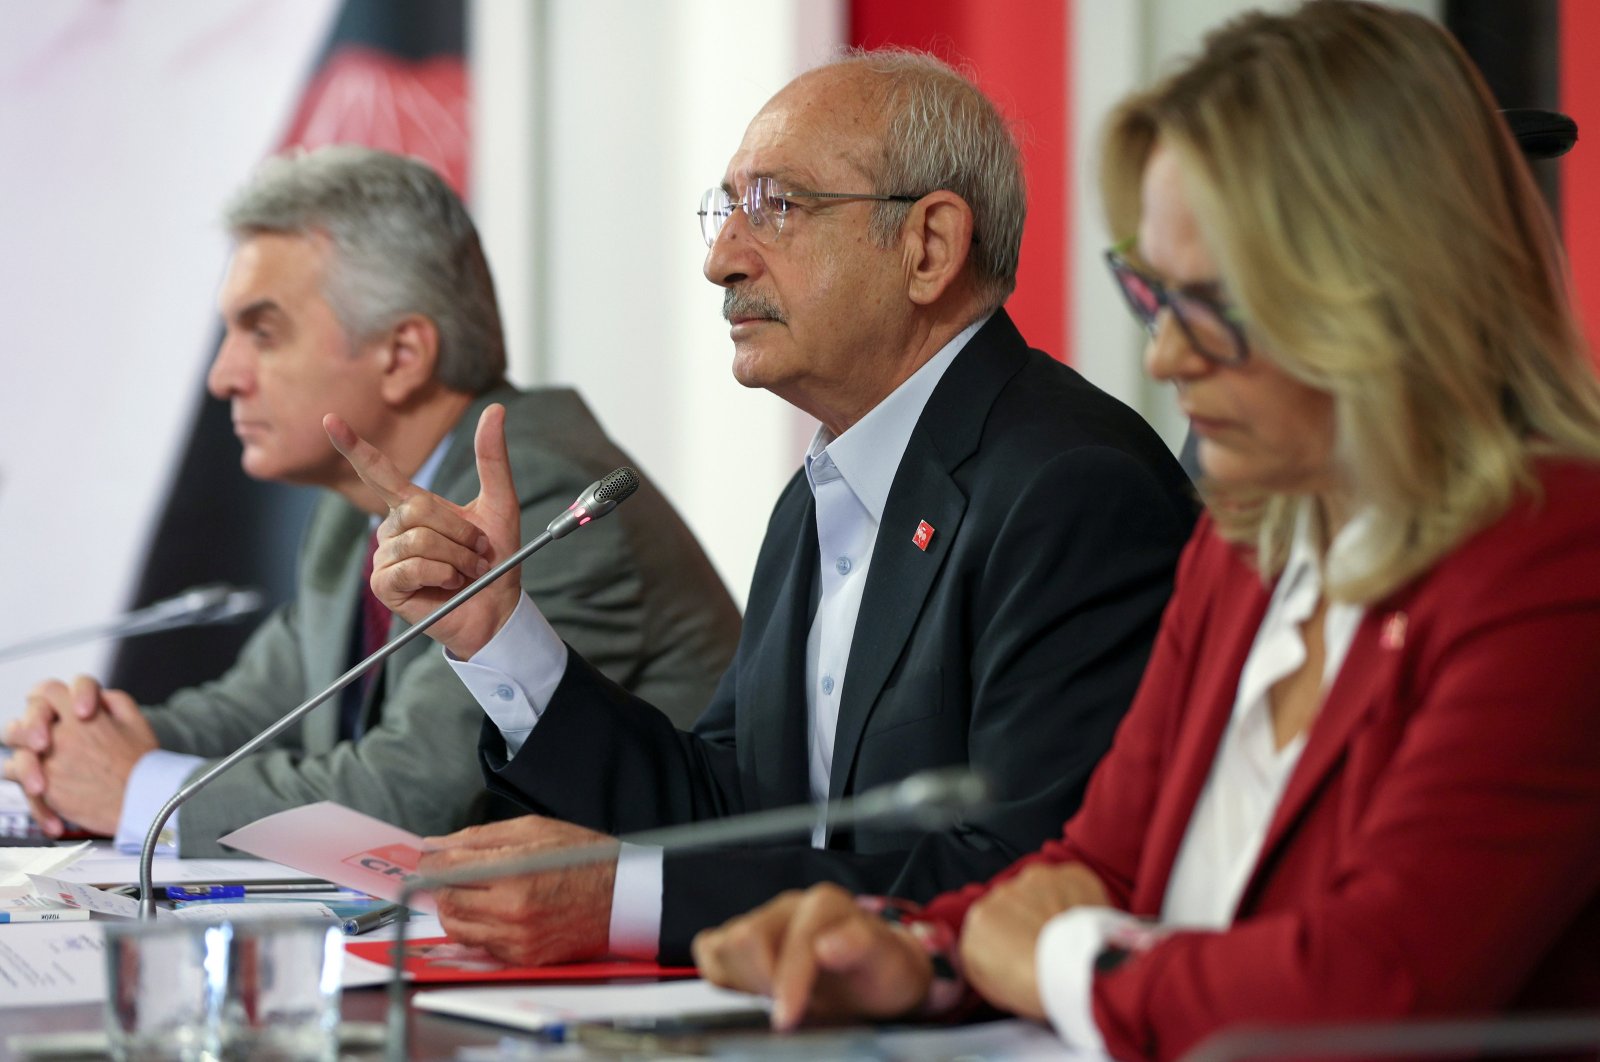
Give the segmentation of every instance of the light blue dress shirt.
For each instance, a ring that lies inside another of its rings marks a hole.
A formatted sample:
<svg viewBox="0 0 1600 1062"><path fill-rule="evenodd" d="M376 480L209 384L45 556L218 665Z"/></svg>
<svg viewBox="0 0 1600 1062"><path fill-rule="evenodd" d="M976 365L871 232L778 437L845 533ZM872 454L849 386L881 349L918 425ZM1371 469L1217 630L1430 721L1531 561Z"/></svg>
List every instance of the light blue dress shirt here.
<svg viewBox="0 0 1600 1062"><path fill-rule="evenodd" d="M812 799L820 805L827 800L837 719L855 627L885 503L912 433L931 394L955 357L986 321L985 317L963 330L864 417L838 438L819 426L806 452L804 468L815 500L820 572L820 598L806 646L806 702L808 725L808 774ZM568 650L525 593L512 616L490 642L467 662L446 657L505 738L507 758L514 757L534 728L563 676ZM654 960L659 950L663 854L660 848L623 845L615 874L609 944L614 954ZM826 843L827 824L819 818L811 836L814 847Z"/></svg>
<svg viewBox="0 0 1600 1062"><path fill-rule="evenodd" d="M125 788L122 812L114 839L119 851L131 854L140 851L150 825L165 804L207 760L202 757L160 749L147 752L135 765ZM453 437L447 434L419 469L411 482L427 490L436 476ZM171 817L162 832L157 853L174 854L178 845L181 813L181 807ZM371 525L375 528L380 519L374 516Z"/></svg>

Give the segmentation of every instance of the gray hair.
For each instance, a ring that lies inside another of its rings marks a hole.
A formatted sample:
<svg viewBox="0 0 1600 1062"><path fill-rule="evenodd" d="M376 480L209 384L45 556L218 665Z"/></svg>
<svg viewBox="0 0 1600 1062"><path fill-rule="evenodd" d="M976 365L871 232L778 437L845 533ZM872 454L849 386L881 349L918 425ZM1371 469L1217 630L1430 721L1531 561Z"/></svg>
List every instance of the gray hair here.
<svg viewBox="0 0 1600 1062"><path fill-rule="evenodd" d="M263 233L325 234L335 248L324 283L324 294L347 334L355 341L373 338L410 313L428 317L438 329L439 345L435 378L453 390L476 395L502 381L505 369L504 339L492 278L474 225L461 201L436 172L419 161L350 144L269 159L225 209L225 223L236 240Z"/></svg>
<svg viewBox="0 0 1600 1062"><path fill-rule="evenodd" d="M954 192L969 204L974 215L973 271L987 313L1002 305L1015 287L1026 206L1026 193L1019 148L1008 121L966 75L928 52L890 48L868 51L852 48L826 66L858 67L878 76L880 107L887 116L881 156L873 176L881 193L923 195L938 189ZM881 245L890 243L909 210L908 203L880 203L873 213L870 230Z"/></svg>

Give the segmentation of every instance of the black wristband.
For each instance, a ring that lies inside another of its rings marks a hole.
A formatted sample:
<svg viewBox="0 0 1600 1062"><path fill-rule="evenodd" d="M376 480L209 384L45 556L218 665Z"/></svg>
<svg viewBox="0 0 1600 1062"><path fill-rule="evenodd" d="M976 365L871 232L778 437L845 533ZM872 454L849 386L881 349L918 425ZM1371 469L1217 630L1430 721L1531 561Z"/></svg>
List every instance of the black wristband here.
<svg viewBox="0 0 1600 1062"><path fill-rule="evenodd" d="M1107 944L1097 955L1093 963L1093 971L1097 974L1104 974L1113 971L1122 965L1133 954L1129 949L1113 944Z"/></svg>

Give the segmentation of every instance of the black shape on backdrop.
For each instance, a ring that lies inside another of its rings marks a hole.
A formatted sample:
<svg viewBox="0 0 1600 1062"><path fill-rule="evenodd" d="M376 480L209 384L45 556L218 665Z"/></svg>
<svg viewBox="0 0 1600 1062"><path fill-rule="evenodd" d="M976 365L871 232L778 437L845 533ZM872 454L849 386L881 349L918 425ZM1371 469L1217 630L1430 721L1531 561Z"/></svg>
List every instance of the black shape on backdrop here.
<svg viewBox="0 0 1600 1062"><path fill-rule="evenodd" d="M1505 110L1501 112L1525 156L1533 162L1557 158L1565 154L1575 146L1578 138L1578 127L1573 119L1561 113L1545 110L1517 108Z"/></svg>
<svg viewBox="0 0 1600 1062"><path fill-rule="evenodd" d="M1557 111L1561 108L1559 48L1559 0L1520 0L1512 4L1502 0L1445 0L1441 18L1482 73L1493 97L1506 108L1534 108ZM1531 169L1551 209L1560 220L1561 204L1559 166L1535 161Z"/></svg>

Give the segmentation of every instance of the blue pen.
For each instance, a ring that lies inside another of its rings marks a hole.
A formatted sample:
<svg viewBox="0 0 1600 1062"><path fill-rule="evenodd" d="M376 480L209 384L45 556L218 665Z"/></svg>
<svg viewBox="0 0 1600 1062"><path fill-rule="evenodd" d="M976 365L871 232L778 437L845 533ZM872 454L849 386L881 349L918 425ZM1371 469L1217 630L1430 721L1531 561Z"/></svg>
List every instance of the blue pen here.
<svg viewBox="0 0 1600 1062"><path fill-rule="evenodd" d="M172 900L220 899L241 898L248 895L260 895L317 892L355 893L357 891L333 885L327 882L311 881L252 884L217 884L171 885L157 888L157 896Z"/></svg>
<svg viewBox="0 0 1600 1062"><path fill-rule="evenodd" d="M186 886L170 885L165 888L166 899L173 900L225 899L240 898L245 896L245 885L212 885Z"/></svg>

